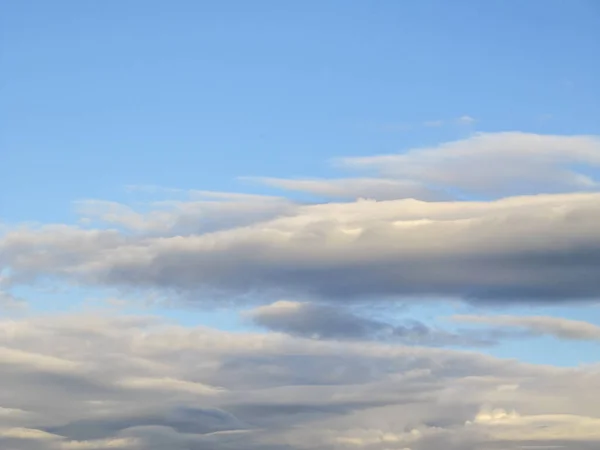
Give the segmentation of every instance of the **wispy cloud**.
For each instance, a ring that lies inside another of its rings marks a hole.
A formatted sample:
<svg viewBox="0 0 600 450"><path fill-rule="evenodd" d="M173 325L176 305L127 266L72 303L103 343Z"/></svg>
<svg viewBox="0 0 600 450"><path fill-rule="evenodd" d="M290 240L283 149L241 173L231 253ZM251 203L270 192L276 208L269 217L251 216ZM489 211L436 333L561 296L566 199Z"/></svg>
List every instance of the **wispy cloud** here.
<svg viewBox="0 0 600 450"><path fill-rule="evenodd" d="M520 328L536 335L550 335L561 339L576 340L600 340L600 326L595 325L587 322L554 317L538 316L510 316L506 315L494 316L458 315L453 317L453 321L475 324L481 324L511 328Z"/></svg>
<svg viewBox="0 0 600 450"><path fill-rule="evenodd" d="M596 136L573 136L543 135L515 132L498 133L479 133L469 138L445 143L434 147L410 149L404 153L345 158L339 162L349 168L376 170L383 177L421 182L429 186L453 188L474 195L513 195L593 189L599 186L598 180L576 170L575 165L587 165L600 168L600 139Z"/></svg>
<svg viewBox="0 0 600 450"><path fill-rule="evenodd" d="M315 179L292 179L265 177L245 177L244 179L253 181L277 188L286 190L304 192L327 198L356 200L358 198L364 198L380 200L389 200L405 198L415 198L427 201L442 200L447 200L451 198L448 194L425 185L417 181L382 178L365 178Z"/></svg>
<svg viewBox="0 0 600 450"><path fill-rule="evenodd" d="M471 125L475 123L476 121L476 119L468 115L463 115L456 119L456 121L458 124L465 125Z"/></svg>
<svg viewBox="0 0 600 450"><path fill-rule="evenodd" d="M478 197L497 198L503 196L597 190L600 186L600 179L587 169L600 168L600 138L596 136L568 136L548 135L514 132L497 133L478 133L468 138L444 143L432 147L414 148L399 153L337 159L334 163L339 168L370 172L370 176L326 179L255 177L251 179L275 187L290 190L302 191L330 198L345 199L368 198L383 200L410 198L428 201L462 197Z"/></svg>

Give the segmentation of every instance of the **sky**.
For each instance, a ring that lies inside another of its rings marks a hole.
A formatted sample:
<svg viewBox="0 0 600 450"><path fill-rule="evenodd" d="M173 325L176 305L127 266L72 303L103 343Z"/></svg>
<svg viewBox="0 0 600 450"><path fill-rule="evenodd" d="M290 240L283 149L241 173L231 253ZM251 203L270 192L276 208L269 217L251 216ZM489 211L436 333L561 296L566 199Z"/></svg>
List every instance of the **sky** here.
<svg viewBox="0 0 600 450"><path fill-rule="evenodd" d="M600 4L594 0L460 1L178 1L93 2L26 0L0 3L0 383L10 389L0 393L0 446L18 450L99 449L436 450L490 450L532 448L594 449L600 445L600 47Z"/></svg>

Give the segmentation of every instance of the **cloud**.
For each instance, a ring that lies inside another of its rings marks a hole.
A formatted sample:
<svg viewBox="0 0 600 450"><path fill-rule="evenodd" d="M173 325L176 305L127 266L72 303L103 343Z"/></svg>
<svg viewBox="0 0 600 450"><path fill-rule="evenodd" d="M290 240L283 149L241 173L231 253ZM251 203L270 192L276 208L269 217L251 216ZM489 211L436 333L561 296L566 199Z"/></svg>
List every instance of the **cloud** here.
<svg viewBox="0 0 600 450"><path fill-rule="evenodd" d="M72 226L64 224L4 227L0 239L1 285L6 293L14 286L56 280L98 286L166 291L201 302L205 299L254 299L265 304L280 298L313 298L338 304L366 298L375 301L423 298L459 299L474 302L551 302L588 301L600 296L600 282L595 272L600 260L600 194L590 168L600 166L600 138L592 136L555 136L513 132L481 134L429 148L417 148L402 154L344 159L345 166L375 170L381 178L321 180L286 180L275 178L261 180L288 189L298 189L328 197L370 196L381 201L359 199L353 202L302 204L280 197L201 191L187 192L187 200L154 202L136 207L103 200L87 200L76 203L86 225ZM465 194L496 197L512 193L524 194L485 201L453 200Z"/></svg>
<svg viewBox="0 0 600 450"><path fill-rule="evenodd" d="M477 121L472 117L467 115L464 115L455 120L460 124L465 125L470 125Z"/></svg>
<svg viewBox="0 0 600 450"><path fill-rule="evenodd" d="M199 383L176 379L168 377L162 378L129 378L121 380L119 385L126 387L135 389L158 390L166 390L170 391L174 390L178 391L187 392L191 394L213 395L218 394L221 390L212 386L208 386L202 383Z"/></svg>
<svg viewBox="0 0 600 450"><path fill-rule="evenodd" d="M293 179L271 178L249 178L266 185L287 190L305 192L327 198L346 199L354 200L360 198L365 198L379 200L389 200L407 198L413 198L426 201L443 200L450 199L449 195L441 191L433 189L419 182L414 181L377 178L357 178L331 179Z"/></svg>
<svg viewBox="0 0 600 450"><path fill-rule="evenodd" d="M500 408L491 411L487 410L480 411L473 421L468 421L467 424L484 430L490 440L505 441L519 441L570 440L595 440L600 441L600 418L563 414L546 414L523 416L514 411L508 412Z"/></svg>
<svg viewBox="0 0 600 450"><path fill-rule="evenodd" d="M77 314L0 320L0 345L13 352L43 356L48 361L68 361L68 366L83 368L75 371L48 371L46 365L23 365L15 358L0 361L0 447L22 450L103 449L185 449L190 450L261 449L282 450L393 449L436 450L443 444L451 450L516 449L523 445L563 445L570 449L581 450L599 446L598 423L600 419L600 372L597 367L571 368L532 365L466 352L357 341L321 341L268 333L230 333L207 328L188 328L145 317ZM218 394L211 390L195 386L220 386Z"/></svg>
<svg viewBox="0 0 600 450"><path fill-rule="evenodd" d="M453 119L448 119L444 120L440 119L434 120L427 120L420 123L389 123L380 125L377 129L386 132L404 132L421 128L437 128L450 125L459 126L471 125L477 121L477 120L468 115L464 115Z"/></svg>
<svg viewBox="0 0 600 450"><path fill-rule="evenodd" d="M400 342L415 345L440 346L472 346L493 345L500 336L496 333L461 331L456 333L444 330L432 328L417 320L403 320L400 324L364 317L340 306L333 306L303 302L279 301L272 304L258 307L248 312L247 315L255 324L270 330L313 339L384 340Z"/></svg>
<svg viewBox="0 0 600 450"><path fill-rule="evenodd" d="M77 211L89 223L95 221L144 233L159 235L200 233L239 227L292 213L297 206L289 200L279 197L203 191L192 191L187 194L193 199L185 200L155 202L147 206L151 210L144 213L139 212L128 206L115 202L96 200L82 200L75 203Z"/></svg>
<svg viewBox="0 0 600 450"><path fill-rule="evenodd" d="M535 335L550 335L561 339L578 340L600 340L600 327L596 325L586 322L554 317L538 316L529 317L523 316L510 316L506 315L496 316L486 316L458 315L451 318L455 321L476 324L481 324L505 327L515 327L524 329Z"/></svg>
<svg viewBox="0 0 600 450"><path fill-rule="evenodd" d="M0 289L0 310L11 311L22 311L27 308L27 303L22 299L8 292L4 291ZM2 283L2 277L0 277L0 286Z"/></svg>
<svg viewBox="0 0 600 450"><path fill-rule="evenodd" d="M211 293L212 298L251 295L266 303L278 298L317 298L334 302L346 302L362 298L383 301L393 298L452 298L484 303L499 302L594 300L600 293L600 279L595 276L600 259L600 193L583 193L517 197L488 202L423 202L407 200L297 205L274 218L233 227L228 224L222 230L181 235L169 232L162 236L110 229L86 229L64 226L47 226L39 228L16 228L0 238L0 262L11 269L4 283L28 283L51 278L95 285L152 289L159 288L192 295L200 302L204 293Z"/></svg>
<svg viewBox="0 0 600 450"><path fill-rule="evenodd" d="M469 138L431 147L411 149L403 153L363 157L344 158L339 162L346 167L364 170L375 170L380 176L407 181L417 181L427 186L452 191L457 190L468 195L501 196L597 189L599 185L598 179L587 174L585 170L580 170L581 166L600 167L600 139L596 136L574 136L544 135L517 132L479 133Z"/></svg>
<svg viewBox="0 0 600 450"><path fill-rule="evenodd" d="M75 372L78 368L77 364L67 360L50 356L4 347L0 347L0 363L14 367L20 366L26 369L33 369L52 373Z"/></svg>
<svg viewBox="0 0 600 450"><path fill-rule="evenodd" d="M323 338L359 339L374 337L379 333L393 333L393 327L389 324L355 315L348 311L342 310L325 305L285 301L279 301L273 304L259 307L249 312L248 317L256 324L272 330L284 332L294 335L318 339Z"/></svg>
<svg viewBox="0 0 600 450"><path fill-rule="evenodd" d="M363 197L385 200L401 198L412 198L429 201L453 198L483 197L496 198L507 196L597 190L600 186L600 180L588 169L600 167L600 137L580 135L571 136L550 135L516 132L500 132L496 133L478 133L468 138L440 144L435 146L409 149L401 153L359 157L342 158L336 161L339 167L367 171L370 176L329 179L310 179L252 178L271 186L288 190L302 191L331 198L353 199ZM467 115L457 119L457 123L468 124L474 120ZM439 123L435 120L429 126Z"/></svg>

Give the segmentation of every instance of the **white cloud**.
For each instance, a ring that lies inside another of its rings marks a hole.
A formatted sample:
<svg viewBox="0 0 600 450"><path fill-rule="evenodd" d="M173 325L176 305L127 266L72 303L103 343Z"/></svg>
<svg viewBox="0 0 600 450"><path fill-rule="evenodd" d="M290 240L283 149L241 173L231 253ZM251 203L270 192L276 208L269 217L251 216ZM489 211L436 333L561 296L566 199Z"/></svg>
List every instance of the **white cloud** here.
<svg viewBox="0 0 600 450"><path fill-rule="evenodd" d="M535 334L546 335L551 335L562 339L581 340L600 340L600 326L595 325L587 322L554 317L540 316L510 316L506 315L494 316L458 315L453 317L454 321L476 324L482 324L506 327L514 327L523 328Z"/></svg>
<svg viewBox="0 0 600 450"><path fill-rule="evenodd" d="M469 115L465 115L451 119L445 119L427 120L420 123L389 123L378 126L379 131L392 132L404 132L421 128L437 128L445 126L456 125L460 126L471 125L478 121Z"/></svg>
<svg viewBox="0 0 600 450"><path fill-rule="evenodd" d="M51 440L56 439L61 437L59 436L39 430L26 428L8 428L6 429L0 429L0 438L30 439L35 440Z"/></svg>
<svg viewBox="0 0 600 450"><path fill-rule="evenodd" d="M409 181L417 181L431 187L462 191L468 194L498 196L547 192L565 192L598 188L598 180L578 170L577 165L600 167L600 138L593 136L573 136L543 135L515 132L498 133L480 133L466 139L446 143L433 147L412 149L398 154L345 158L340 161L344 166L359 169L373 169L385 177Z"/></svg>
<svg viewBox="0 0 600 450"><path fill-rule="evenodd" d="M493 410L484 410L478 413L473 422L467 422L467 426L474 425L484 431L490 440L505 441L594 441L600 441L600 418L568 414L555 414L521 415L514 411L508 412L500 408Z"/></svg>
<svg viewBox="0 0 600 450"><path fill-rule="evenodd" d="M464 115L456 119L459 124L468 125L470 125L477 121L472 117L467 115Z"/></svg>
<svg viewBox="0 0 600 450"><path fill-rule="evenodd" d="M76 363L60 358L34 353L19 350L0 346L0 364L15 366L20 366L28 368L51 372L76 372L79 367Z"/></svg>
<svg viewBox="0 0 600 450"><path fill-rule="evenodd" d="M222 392L222 389L207 385L203 383L192 382L168 377L158 378L127 378L119 381L119 385L129 388L136 389L144 389L156 391L158 390L177 391L186 392L190 394L207 395L214 395Z"/></svg>
<svg viewBox="0 0 600 450"><path fill-rule="evenodd" d="M369 172L368 176L344 178L320 179L303 178L291 179L260 177L249 178L277 188L306 192L326 197L352 199L363 197L385 200L400 198L413 198L427 201L474 196L484 196L496 198L505 196L597 190L600 186L598 175L594 176L593 168L600 168L600 137L594 136L576 135L572 136L550 135L516 132L500 132L496 133L478 133L468 138L428 147L411 148L399 153L360 157L342 158L336 161L338 166ZM463 125L474 121L468 115L456 120ZM433 121L428 126L433 126L439 122Z"/></svg>
<svg viewBox="0 0 600 450"><path fill-rule="evenodd" d="M419 182L406 180L399 180L380 178L354 178L332 179L293 179L271 178L257 178L253 179L269 186L287 190L304 192L328 198L347 199L354 200L360 198L365 198L379 200L387 200L407 198L413 198L428 201L450 199L448 195L441 191L433 189Z"/></svg>
<svg viewBox="0 0 600 450"><path fill-rule="evenodd" d="M86 220L86 224L96 221L148 234L162 235L167 234L186 234L212 231L243 226L254 222L284 215L293 211L296 207L291 201L279 197L275 197L230 193L194 191L188 193L192 199L187 201L169 201L155 202L149 205L150 211L141 213L128 206L115 202L95 200L76 201L77 210Z"/></svg>

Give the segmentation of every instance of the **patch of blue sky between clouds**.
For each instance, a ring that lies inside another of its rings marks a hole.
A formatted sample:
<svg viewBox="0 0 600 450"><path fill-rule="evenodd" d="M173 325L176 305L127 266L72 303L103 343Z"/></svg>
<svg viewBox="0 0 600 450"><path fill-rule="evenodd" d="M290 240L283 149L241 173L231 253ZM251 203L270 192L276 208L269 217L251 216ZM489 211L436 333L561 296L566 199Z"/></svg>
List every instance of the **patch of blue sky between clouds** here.
<svg viewBox="0 0 600 450"><path fill-rule="evenodd" d="M236 305L219 306L217 302L209 308L191 304L183 305L180 299L171 299L165 294L153 295L148 293L130 294L108 289L78 288L58 285L46 288L22 287L14 288L14 294L27 300L29 310L13 312L19 316L29 313L38 314L63 314L87 312L159 317L186 327L209 327L232 332L262 332L267 331L247 320L245 314L253 308L246 305ZM437 299L425 299L421 298L373 306L359 307L360 315L398 325L415 321L435 329L453 331L478 328L454 323L451 318L455 315L468 314L480 314L489 316L509 314L515 316L548 316L583 321L600 326L600 307L592 306L584 308L570 307L537 307L517 306L490 308L474 307L457 302L444 302ZM534 364L544 364L568 367L597 363L600 346L600 341L582 341L564 340L549 336L533 336L524 338L509 338L499 339L492 345L448 345L452 348L477 351L501 358L516 359Z"/></svg>
<svg viewBox="0 0 600 450"><path fill-rule="evenodd" d="M153 316L160 317L186 327L202 326L215 328L227 331L242 331L250 329L249 325L240 319L240 314L244 308L220 307L201 308L195 305L184 307L176 301L170 301L168 296L163 294L153 295L147 292L139 294L127 293L113 289L65 286L57 283L43 287L19 286L12 290L13 294L27 301L28 308L14 314L69 314L86 312L90 313Z"/></svg>

